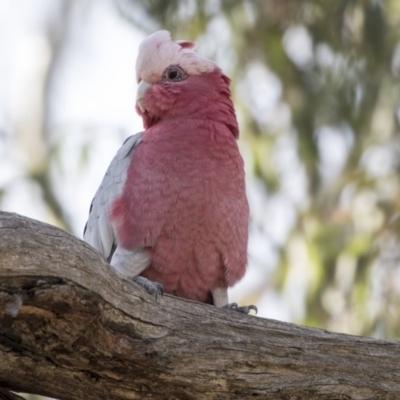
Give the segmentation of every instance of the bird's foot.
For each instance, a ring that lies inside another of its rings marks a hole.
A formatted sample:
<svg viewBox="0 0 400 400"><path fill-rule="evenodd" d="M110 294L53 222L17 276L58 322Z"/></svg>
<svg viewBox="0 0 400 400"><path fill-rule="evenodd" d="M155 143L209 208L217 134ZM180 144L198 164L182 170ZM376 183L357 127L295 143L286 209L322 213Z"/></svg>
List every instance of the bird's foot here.
<svg viewBox="0 0 400 400"><path fill-rule="evenodd" d="M245 314L249 314L251 310L254 310L256 315L258 311L258 310L256 306L252 305L245 306L241 306L239 307L237 303L231 303L224 305L222 308L239 312Z"/></svg>
<svg viewBox="0 0 400 400"><path fill-rule="evenodd" d="M144 277L140 276L133 277L133 281L137 283L141 286L146 289L149 294L155 295L155 299L157 300L157 296L159 295L163 295L164 291L163 287L160 283L152 281Z"/></svg>

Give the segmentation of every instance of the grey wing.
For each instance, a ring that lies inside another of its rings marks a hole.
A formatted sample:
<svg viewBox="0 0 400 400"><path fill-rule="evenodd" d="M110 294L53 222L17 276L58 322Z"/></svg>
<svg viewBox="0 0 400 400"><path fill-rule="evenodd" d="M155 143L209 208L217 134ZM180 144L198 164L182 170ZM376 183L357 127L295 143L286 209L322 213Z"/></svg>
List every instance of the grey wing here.
<svg viewBox="0 0 400 400"><path fill-rule="evenodd" d="M116 248L116 235L109 219L110 208L113 201L122 191L127 175L127 171L135 149L142 139L142 132L128 138L119 150L112 161L93 199L90 207L88 220L85 227L83 236L85 241L101 252L106 259L110 262Z"/></svg>

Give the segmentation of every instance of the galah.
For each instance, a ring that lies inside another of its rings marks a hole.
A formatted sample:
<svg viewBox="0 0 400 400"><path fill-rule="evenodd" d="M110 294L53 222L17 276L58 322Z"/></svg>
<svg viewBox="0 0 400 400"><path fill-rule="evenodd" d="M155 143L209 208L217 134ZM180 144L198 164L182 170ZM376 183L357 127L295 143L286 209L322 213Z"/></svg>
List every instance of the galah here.
<svg viewBox="0 0 400 400"><path fill-rule="evenodd" d="M166 293L247 313L256 306L238 307L236 303L229 304L227 290L244 276L246 270L249 210L245 192L244 166L236 141L239 131L229 87L230 80L215 63L195 53L195 43L190 41L172 41L168 31L157 31L140 44L136 65L137 80L138 84L136 110L143 120L145 130L128 138L114 157L92 202L84 234L84 240L100 251L115 269L143 286L151 293Z"/></svg>

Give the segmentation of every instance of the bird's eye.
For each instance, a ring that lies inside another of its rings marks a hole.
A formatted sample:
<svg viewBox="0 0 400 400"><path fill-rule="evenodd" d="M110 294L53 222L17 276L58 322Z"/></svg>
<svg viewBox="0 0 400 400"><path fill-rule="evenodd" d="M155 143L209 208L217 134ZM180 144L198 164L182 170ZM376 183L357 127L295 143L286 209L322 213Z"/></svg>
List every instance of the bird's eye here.
<svg viewBox="0 0 400 400"><path fill-rule="evenodd" d="M176 82L184 80L186 77L186 75L184 71L178 66L171 66L167 68L164 75L165 76L165 80L172 82Z"/></svg>
<svg viewBox="0 0 400 400"><path fill-rule="evenodd" d="M174 70L170 70L172 71L169 71L167 77L168 75L168 79L173 80L177 78L178 76L178 71Z"/></svg>

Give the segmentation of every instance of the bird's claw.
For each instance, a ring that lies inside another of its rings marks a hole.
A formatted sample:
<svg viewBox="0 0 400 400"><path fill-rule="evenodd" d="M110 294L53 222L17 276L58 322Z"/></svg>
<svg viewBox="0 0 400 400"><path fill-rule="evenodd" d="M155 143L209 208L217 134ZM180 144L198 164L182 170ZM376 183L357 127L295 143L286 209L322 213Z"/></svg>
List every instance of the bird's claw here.
<svg viewBox="0 0 400 400"><path fill-rule="evenodd" d="M237 303L229 303L222 307L223 308L230 310L236 311L245 314L249 314L251 310L255 311L255 314L257 314L258 310L256 306L252 305L245 306L241 306L239 307Z"/></svg>
<svg viewBox="0 0 400 400"><path fill-rule="evenodd" d="M157 300L158 295L163 295L164 291L162 284L150 280L144 277L140 276L133 277L133 281L137 283L145 289L149 294L154 295L155 295L155 299Z"/></svg>

